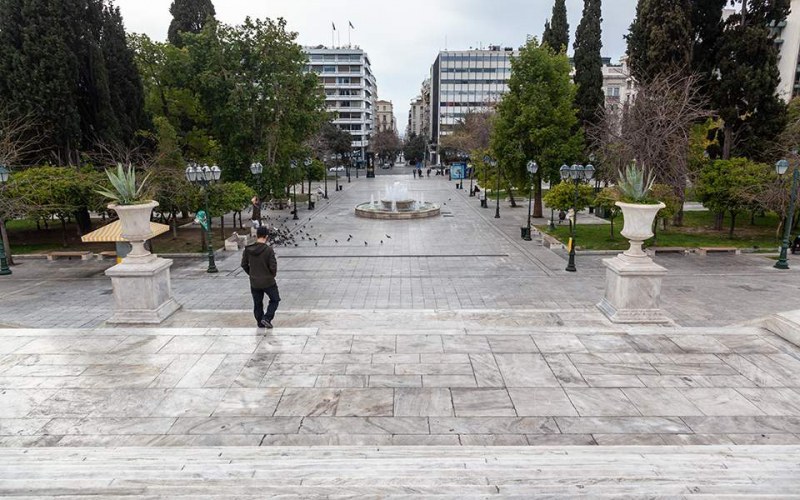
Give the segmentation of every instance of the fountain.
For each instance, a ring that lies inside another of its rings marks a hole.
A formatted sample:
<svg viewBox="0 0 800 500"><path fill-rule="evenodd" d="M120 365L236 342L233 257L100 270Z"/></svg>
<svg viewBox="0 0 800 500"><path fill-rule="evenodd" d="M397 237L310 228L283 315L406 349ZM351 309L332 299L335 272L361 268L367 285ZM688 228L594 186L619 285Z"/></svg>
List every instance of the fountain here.
<svg viewBox="0 0 800 500"><path fill-rule="evenodd" d="M434 217L440 215L440 205L424 202L424 197L420 194L420 201L415 200L409 192L408 187L405 183L396 182L386 186L383 194L379 193L377 199L372 195L369 203L364 203L356 206L355 211L357 216L365 218L382 219L408 219Z"/></svg>

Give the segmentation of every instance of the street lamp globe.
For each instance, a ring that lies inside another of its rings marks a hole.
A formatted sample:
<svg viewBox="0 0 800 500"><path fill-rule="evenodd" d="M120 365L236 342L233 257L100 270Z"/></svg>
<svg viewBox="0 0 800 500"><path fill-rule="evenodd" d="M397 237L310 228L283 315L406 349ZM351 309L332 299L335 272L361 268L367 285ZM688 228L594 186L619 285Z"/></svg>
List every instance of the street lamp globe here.
<svg viewBox="0 0 800 500"><path fill-rule="evenodd" d="M527 169L530 174L535 175L538 171L539 167L537 163L534 161L529 161L527 165Z"/></svg>
<svg viewBox="0 0 800 500"><path fill-rule="evenodd" d="M216 182L220 180L221 176L221 170L217 165L213 165L210 170L211 170L211 177L214 182Z"/></svg>
<svg viewBox="0 0 800 500"><path fill-rule="evenodd" d="M198 175L200 172L200 168L193 163L190 163L185 170L185 175L188 182L194 183L198 180Z"/></svg>
<svg viewBox="0 0 800 500"><path fill-rule="evenodd" d="M309 167L312 165L313 161L311 158L306 158L304 161L304 165L307 167Z"/></svg>
<svg viewBox="0 0 800 500"><path fill-rule="evenodd" d="M564 164L559 168L560 177L562 180L566 180L570 178L571 174L570 173L570 168L568 165Z"/></svg>
<svg viewBox="0 0 800 500"><path fill-rule="evenodd" d="M250 170L253 175L261 175L263 172L263 165L259 162L255 162L250 165Z"/></svg>
<svg viewBox="0 0 800 500"><path fill-rule="evenodd" d="M584 178L588 181L589 181L593 179L596 172L595 167L590 164L585 166L583 170L584 172Z"/></svg>
<svg viewBox="0 0 800 500"><path fill-rule="evenodd" d="M6 167L5 165L0 164L0 184L3 184L7 182L9 178L9 171Z"/></svg>
<svg viewBox="0 0 800 500"><path fill-rule="evenodd" d="M776 171L779 175L783 176L787 172L789 167L789 163L787 160L783 159L777 162L775 166L776 167Z"/></svg>

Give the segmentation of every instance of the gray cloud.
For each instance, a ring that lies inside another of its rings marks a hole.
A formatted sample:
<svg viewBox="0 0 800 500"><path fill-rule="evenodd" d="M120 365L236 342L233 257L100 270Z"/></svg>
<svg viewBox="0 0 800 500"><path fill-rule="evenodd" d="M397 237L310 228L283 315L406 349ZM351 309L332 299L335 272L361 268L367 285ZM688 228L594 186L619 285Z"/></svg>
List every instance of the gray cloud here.
<svg viewBox="0 0 800 500"><path fill-rule="evenodd" d="M398 127L403 131L406 124L409 101L417 95L421 81L427 77L430 67L438 52L446 47L452 50L494 44L517 47L524 43L528 35L541 36L545 20L550 16L553 0L412 0L390 1L366 0L271 0L267 2L254 2L247 0L215 0L218 19L231 24L239 23L246 17L285 17L290 29L299 32L298 42L304 45L331 44L331 23L336 23L335 43L347 44L348 20L357 28L350 33L352 44L360 46L369 53L378 82L379 97L394 101ZM146 34L158 40L164 40L171 17L168 11L171 0L115 0L121 9L128 30ZM625 54L624 36L634 16L636 0L605 0L603 7L603 54L616 59ZM566 0L572 39L580 19L583 0Z"/></svg>

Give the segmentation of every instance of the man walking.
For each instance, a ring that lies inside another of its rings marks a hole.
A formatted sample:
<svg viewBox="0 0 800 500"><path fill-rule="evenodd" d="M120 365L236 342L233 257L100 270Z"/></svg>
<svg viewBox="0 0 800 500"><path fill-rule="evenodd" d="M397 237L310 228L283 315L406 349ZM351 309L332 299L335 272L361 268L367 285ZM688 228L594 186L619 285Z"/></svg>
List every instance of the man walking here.
<svg viewBox="0 0 800 500"><path fill-rule="evenodd" d="M270 329L273 327L272 322L280 300L279 292L275 277L277 273L277 261L274 251L267 243L267 228L262 226L256 229L257 240L255 244L247 246L244 250L241 265L249 277L254 306L254 314L258 327ZM265 294L269 297L269 302L265 313L263 303Z"/></svg>

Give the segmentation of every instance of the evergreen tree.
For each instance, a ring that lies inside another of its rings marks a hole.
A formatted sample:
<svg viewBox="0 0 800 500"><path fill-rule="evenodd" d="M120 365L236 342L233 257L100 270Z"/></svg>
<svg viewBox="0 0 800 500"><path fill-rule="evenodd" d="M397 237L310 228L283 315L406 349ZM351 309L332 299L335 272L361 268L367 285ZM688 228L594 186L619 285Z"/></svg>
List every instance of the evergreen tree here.
<svg viewBox="0 0 800 500"><path fill-rule="evenodd" d="M718 86L714 99L714 104L724 122L723 160L736 156L743 156L759 161L768 159L768 149L783 129L786 121L786 107L776 92L780 77L777 65L778 51L770 25L785 20L789 10L789 0L752 0L744 3L740 12L730 17L726 22L720 46L717 69L719 76Z"/></svg>
<svg viewBox="0 0 800 500"><path fill-rule="evenodd" d="M585 0L582 20L577 29L574 48L575 81L578 87L575 99L579 117L584 126L595 123L604 103L601 50L602 46L601 35L601 0Z"/></svg>
<svg viewBox="0 0 800 500"><path fill-rule="evenodd" d="M103 11L102 47L107 69L109 90L111 106L118 122L118 133L116 139L124 145L132 145L137 131L147 128L147 120L144 110L144 96L143 87L140 75L135 63L134 54L128 44L121 14L119 8L112 5L106 5Z"/></svg>
<svg viewBox="0 0 800 500"><path fill-rule="evenodd" d="M706 88L706 92L712 92L708 87L715 81L714 74L719 53L718 52L723 30L722 12L729 0L693 0L691 20L694 34L692 60L692 71L700 77L701 83Z"/></svg>
<svg viewBox="0 0 800 500"><path fill-rule="evenodd" d="M691 19L691 0L639 0L634 21L627 36L629 62L633 76L640 82L648 82L660 75L668 75L689 70L692 58L693 34Z"/></svg>
<svg viewBox="0 0 800 500"><path fill-rule="evenodd" d="M567 13L565 0L555 0L552 13L552 22L547 20L542 40L542 44L546 44L552 48L557 52L561 52L566 51L569 45L569 26L567 18Z"/></svg>
<svg viewBox="0 0 800 500"><path fill-rule="evenodd" d="M184 45L179 34L188 32L193 33L197 33L201 32L209 17L214 18L215 14L215 10L212 0L174 0L170 7L170 13L173 17L168 30L168 39L172 44L180 47Z"/></svg>
<svg viewBox="0 0 800 500"><path fill-rule="evenodd" d="M574 106L575 86L570 76L570 65L565 53L553 54L550 48L540 46L535 38L530 40L513 60L508 92L498 106L491 139L492 154L499 162L503 185L528 188L532 179L525 166L529 160L535 160L541 167L533 182L534 196L533 217L542 217L542 179L551 179L563 163L577 161L583 150L583 134L579 127Z"/></svg>

